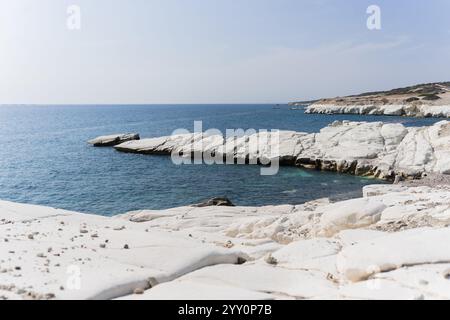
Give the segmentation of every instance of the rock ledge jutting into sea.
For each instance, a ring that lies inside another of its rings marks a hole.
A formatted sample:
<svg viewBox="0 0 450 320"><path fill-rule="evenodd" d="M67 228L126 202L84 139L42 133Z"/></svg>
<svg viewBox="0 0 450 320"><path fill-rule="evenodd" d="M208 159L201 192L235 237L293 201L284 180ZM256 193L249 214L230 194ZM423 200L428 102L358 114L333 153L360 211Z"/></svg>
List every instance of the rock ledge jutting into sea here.
<svg viewBox="0 0 450 320"><path fill-rule="evenodd" d="M139 134L133 133L130 133L126 134L120 134L101 136L91 140L87 142L96 147L104 147L113 146L129 141L135 140L139 140L140 138Z"/></svg>
<svg viewBox="0 0 450 320"><path fill-rule="evenodd" d="M450 190L449 186L433 187L409 187L401 185L376 185L364 187L364 197L335 203L322 199L299 205L255 207L183 207L165 210L146 210L131 212L115 217L96 216L44 207L0 201L0 298L9 299L224 299L450 299L450 252L447 247L450 240Z"/></svg>
<svg viewBox="0 0 450 320"><path fill-rule="evenodd" d="M450 174L450 121L442 121L431 126L423 127L406 127L401 124L374 122L359 122L337 121L318 132L312 134L290 131L280 131L278 136L279 146L278 153L281 165L294 165L300 167L375 177L383 179L393 180L397 177L418 178L427 173ZM116 150L123 152L150 154L179 154L188 155L201 153L225 158L229 157L247 161L251 159L273 159L273 152L276 141L272 132L244 136L236 139L232 138L225 139L219 135L208 136L201 133L169 136L126 142L115 146ZM250 141L256 142L257 146L249 146ZM261 144L261 141L270 141L266 144Z"/></svg>

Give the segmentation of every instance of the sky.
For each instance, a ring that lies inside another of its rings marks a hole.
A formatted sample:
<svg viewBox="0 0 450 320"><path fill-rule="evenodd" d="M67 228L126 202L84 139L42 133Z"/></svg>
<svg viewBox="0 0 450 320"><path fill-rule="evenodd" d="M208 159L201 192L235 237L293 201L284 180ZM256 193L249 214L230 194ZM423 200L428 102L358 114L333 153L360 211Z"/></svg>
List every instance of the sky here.
<svg viewBox="0 0 450 320"><path fill-rule="evenodd" d="M382 90L425 82L450 81L450 0L440 0L178 0L0 0L0 104L80 104L277 103L347 95L368 91ZM381 10L381 30L367 29L367 7L376 4ZM71 4L80 8L80 29L70 30L66 23L75 16L66 11Z"/></svg>

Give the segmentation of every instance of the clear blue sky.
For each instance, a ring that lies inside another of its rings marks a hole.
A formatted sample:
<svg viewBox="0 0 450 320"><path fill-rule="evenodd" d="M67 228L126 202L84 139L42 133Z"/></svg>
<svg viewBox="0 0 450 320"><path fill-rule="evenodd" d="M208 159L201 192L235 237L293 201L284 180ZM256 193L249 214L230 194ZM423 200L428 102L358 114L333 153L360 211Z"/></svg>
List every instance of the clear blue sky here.
<svg viewBox="0 0 450 320"><path fill-rule="evenodd" d="M450 80L450 0L371 0L84 0L0 0L0 103L221 103L282 102L300 99L334 96L395 87L416 83ZM381 7L382 31L369 31L366 27L366 8L373 3ZM81 31L69 31L66 26L67 5L77 4L81 9Z"/></svg>

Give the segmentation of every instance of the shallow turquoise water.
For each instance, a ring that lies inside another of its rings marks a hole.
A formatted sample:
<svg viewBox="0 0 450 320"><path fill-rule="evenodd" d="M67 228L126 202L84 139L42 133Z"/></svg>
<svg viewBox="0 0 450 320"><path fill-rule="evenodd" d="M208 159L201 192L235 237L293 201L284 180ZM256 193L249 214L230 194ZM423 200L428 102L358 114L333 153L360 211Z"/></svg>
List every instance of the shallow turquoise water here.
<svg viewBox="0 0 450 320"><path fill-rule="evenodd" d="M380 181L350 176L285 167L275 176L260 176L260 168L256 166L210 166L204 165L174 166L169 157L122 154L110 148L93 148L86 144L87 140L100 135L124 132L139 132L142 137L153 137L171 134L174 129L183 128L193 131L193 121L203 120L203 129L216 128L220 130L242 128L291 130L313 132L336 120L401 122L408 126L427 125L440 120L436 119L416 119L392 117L380 117L306 115L301 111L291 110L286 105L277 110L270 105L196 105L134 106L0 106L0 199L44 205L79 211L110 215L137 209L160 209L195 203L214 196L227 196L237 205L299 204L309 200L329 196L339 199L360 195L362 186Z"/></svg>

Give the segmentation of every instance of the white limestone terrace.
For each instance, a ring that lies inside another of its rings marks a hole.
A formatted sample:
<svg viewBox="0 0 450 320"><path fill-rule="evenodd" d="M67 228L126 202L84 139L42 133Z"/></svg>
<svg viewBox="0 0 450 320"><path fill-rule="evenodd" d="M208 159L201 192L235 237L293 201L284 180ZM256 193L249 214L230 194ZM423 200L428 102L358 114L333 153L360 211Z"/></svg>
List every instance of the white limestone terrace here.
<svg viewBox="0 0 450 320"><path fill-rule="evenodd" d="M306 107L305 113L310 114L326 114L330 115L335 114L346 114L369 115L405 116L410 117L425 117L446 118L450 118L450 104L446 105L412 105L408 104L390 105L376 105L372 104L362 105L354 104L344 105L330 104L316 103Z"/></svg>
<svg viewBox="0 0 450 320"><path fill-rule="evenodd" d="M406 127L401 124L374 122L359 122L337 121L318 132L312 134L290 131L280 131L276 137L274 132L258 133L237 138L229 138L225 140L221 135L205 135L200 133L170 136L126 142L115 146L116 151L149 154L182 154L186 156L200 153L207 157L226 158L244 161L273 159L279 155L280 164L360 175L392 180L396 177L419 178L427 173L450 174L450 121L441 121L431 126L421 127Z"/></svg>
<svg viewBox="0 0 450 320"><path fill-rule="evenodd" d="M306 108L306 113L332 114L349 114L372 115L386 115L416 117L435 117L450 118L450 82L434 83L420 84L386 91L370 92L356 95L318 100Z"/></svg>
<svg viewBox="0 0 450 320"><path fill-rule="evenodd" d="M131 212L114 218L90 215L44 207L0 201L0 298L8 299L255 299L450 299L450 252L447 247L450 240L450 187L411 187L400 185L377 185L364 187L364 197L335 203L322 199L299 205L256 207L184 207L158 211L146 210Z"/></svg>

